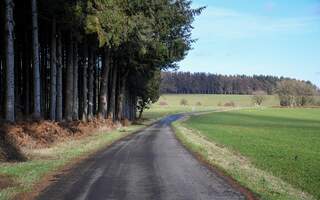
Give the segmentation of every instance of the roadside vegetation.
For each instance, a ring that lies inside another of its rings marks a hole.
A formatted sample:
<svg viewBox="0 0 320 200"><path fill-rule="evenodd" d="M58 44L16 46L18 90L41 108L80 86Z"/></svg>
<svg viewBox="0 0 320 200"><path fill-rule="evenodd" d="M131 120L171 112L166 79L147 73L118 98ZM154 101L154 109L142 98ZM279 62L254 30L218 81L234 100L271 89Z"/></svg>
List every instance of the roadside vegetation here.
<svg viewBox="0 0 320 200"><path fill-rule="evenodd" d="M176 124L179 138L190 148L204 157L212 164L219 167L232 177L258 194L264 199L319 199L320 177L319 169L320 163L320 109L316 109L298 108L294 109L282 108L269 108L265 109L250 109L227 112L221 112L191 117L191 119L186 121L181 124ZM228 156L223 156L226 151Z"/></svg>
<svg viewBox="0 0 320 200"><path fill-rule="evenodd" d="M147 124L142 124L140 125L133 125L126 127L116 129L112 131L98 131L88 136L78 139L68 139L67 141L54 144L46 148L30 149L26 148L22 150L29 159L27 161L18 163L14 162L0 163L0 175L6 177L9 182L5 185L0 185L0 199L11 199L18 194L31 192L42 188L35 188L39 182L42 182L50 174L54 174L71 165L86 158L99 150L103 149L122 138L123 138L144 127Z"/></svg>

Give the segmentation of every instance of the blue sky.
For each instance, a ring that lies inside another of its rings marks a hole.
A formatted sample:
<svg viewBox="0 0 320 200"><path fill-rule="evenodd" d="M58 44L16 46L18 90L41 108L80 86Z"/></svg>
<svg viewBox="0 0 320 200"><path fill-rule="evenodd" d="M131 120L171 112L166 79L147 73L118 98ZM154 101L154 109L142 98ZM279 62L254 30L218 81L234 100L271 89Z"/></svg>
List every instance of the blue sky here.
<svg viewBox="0 0 320 200"><path fill-rule="evenodd" d="M194 23L193 37L199 40L193 46L194 48L185 59L180 64L180 71L203 72L207 72L225 74L261 74L283 76L287 76L299 79L309 80L320 86L320 0L206 0L193 0L194 7L207 6L206 10L198 17Z"/></svg>

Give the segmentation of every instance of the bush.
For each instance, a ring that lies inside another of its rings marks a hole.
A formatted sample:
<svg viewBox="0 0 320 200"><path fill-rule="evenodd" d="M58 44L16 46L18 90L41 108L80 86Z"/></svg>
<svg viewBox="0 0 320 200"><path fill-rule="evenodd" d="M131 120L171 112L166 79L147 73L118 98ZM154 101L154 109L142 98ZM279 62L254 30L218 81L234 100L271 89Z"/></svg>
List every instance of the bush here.
<svg viewBox="0 0 320 200"><path fill-rule="evenodd" d="M235 103L232 101L228 102L227 102L223 105L226 107L235 107Z"/></svg>
<svg viewBox="0 0 320 200"><path fill-rule="evenodd" d="M202 103L201 102L197 102L196 105L197 106L202 106Z"/></svg>
<svg viewBox="0 0 320 200"><path fill-rule="evenodd" d="M217 106L222 107L223 106L221 102L220 101L217 105Z"/></svg>
<svg viewBox="0 0 320 200"><path fill-rule="evenodd" d="M254 92L252 97L251 98L251 99L253 103L253 104L258 105L260 106L265 100L266 93L263 91L258 91Z"/></svg>
<svg viewBox="0 0 320 200"><path fill-rule="evenodd" d="M188 105L188 101L185 99L181 99L180 104L181 105L185 106Z"/></svg>
<svg viewBox="0 0 320 200"><path fill-rule="evenodd" d="M165 106L169 104L168 103L164 101L163 101L159 102L160 107L161 106Z"/></svg>
<svg viewBox="0 0 320 200"><path fill-rule="evenodd" d="M284 80L277 83L277 87L276 92L278 94L280 101L280 105L283 106L304 106L308 105L313 104L314 100L314 96L317 94L316 87L310 83L296 80Z"/></svg>
<svg viewBox="0 0 320 200"><path fill-rule="evenodd" d="M320 100L316 100L318 101L315 101L314 105L316 106L320 106Z"/></svg>

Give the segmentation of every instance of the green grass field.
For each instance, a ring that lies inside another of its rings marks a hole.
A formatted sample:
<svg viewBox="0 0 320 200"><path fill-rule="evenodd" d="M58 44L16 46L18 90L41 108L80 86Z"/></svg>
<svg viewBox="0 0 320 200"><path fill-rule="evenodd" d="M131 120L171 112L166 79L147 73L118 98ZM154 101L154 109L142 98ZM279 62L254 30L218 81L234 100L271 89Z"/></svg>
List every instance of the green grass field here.
<svg viewBox="0 0 320 200"><path fill-rule="evenodd" d="M152 105L150 110L146 110L144 117L149 118L161 117L162 116L182 112L203 111L214 110L219 107L223 107L227 103L233 102L236 107L250 107L254 106L251 99L252 96L248 95L221 95L207 94L209 95L201 94L192 94L188 95L174 94L167 94L160 97L159 101ZM261 106L278 106L279 102L278 97L269 95L271 96L266 96L265 100ZM182 99L187 100L187 105L179 105Z"/></svg>
<svg viewBox="0 0 320 200"><path fill-rule="evenodd" d="M213 141L239 153L249 159L258 168L267 171L289 183L295 187L299 188L313 195L316 199L320 199L320 109L285 109L269 108L265 109L255 109L216 113L193 117L183 124L186 126L198 130Z"/></svg>
<svg viewBox="0 0 320 200"><path fill-rule="evenodd" d="M188 106L197 106L197 103L201 103L201 106L208 107L208 106L212 107L216 107L220 104L223 105L228 102L234 102L236 107L246 107L253 106L253 104L251 100L252 95L226 95L204 94L189 94L185 95L181 94L177 95L173 94L169 94L165 95L162 95L156 105L160 105L160 102L165 102L170 106L180 106L180 103L181 99L186 99L188 103ZM278 97L270 95L266 97L264 103L263 101L263 106L275 106L279 105Z"/></svg>

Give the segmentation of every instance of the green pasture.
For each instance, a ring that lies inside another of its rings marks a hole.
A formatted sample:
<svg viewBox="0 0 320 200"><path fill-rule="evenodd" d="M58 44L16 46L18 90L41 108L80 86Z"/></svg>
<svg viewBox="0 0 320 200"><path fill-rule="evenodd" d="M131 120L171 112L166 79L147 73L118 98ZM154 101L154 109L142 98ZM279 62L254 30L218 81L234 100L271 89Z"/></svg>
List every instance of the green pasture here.
<svg viewBox="0 0 320 200"><path fill-rule="evenodd" d="M185 94L187 95L179 94L167 94L161 96L158 102L152 105L149 110L146 110L144 116L146 118L152 118L164 116L170 114L185 112L207 111L214 110L220 108L228 107L226 104L234 103L234 107L250 107L254 106L251 95L226 95L204 94ZM277 106L279 105L279 101L277 96L267 95L264 102L263 102L262 106L266 107ZM185 99L188 105L181 105L181 101Z"/></svg>
<svg viewBox="0 0 320 200"><path fill-rule="evenodd" d="M230 149L251 160L254 165L258 168L269 172L296 187L313 195L316 199L320 199L320 109L311 109L303 108L299 109L269 108L264 109L249 109L236 111L215 113L204 115L190 117L192 118L183 124L186 126L198 130L204 135L213 141Z"/></svg>

